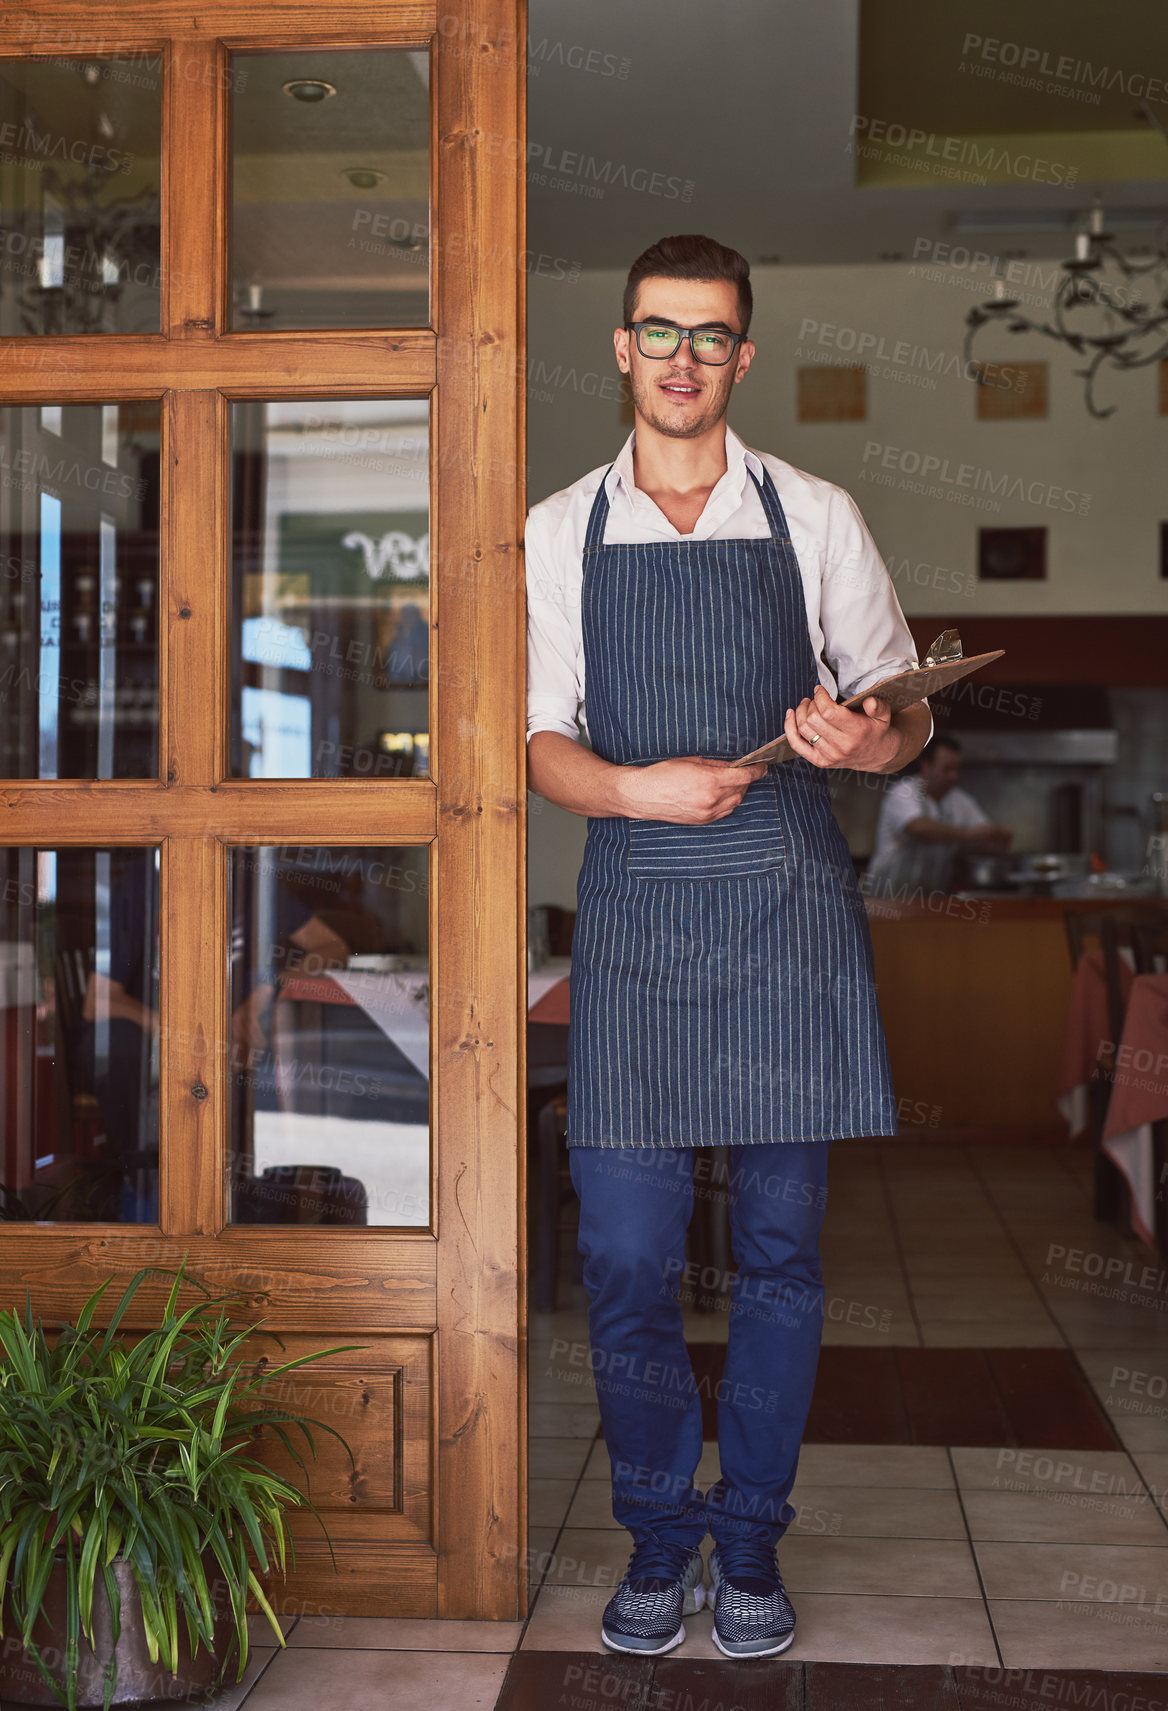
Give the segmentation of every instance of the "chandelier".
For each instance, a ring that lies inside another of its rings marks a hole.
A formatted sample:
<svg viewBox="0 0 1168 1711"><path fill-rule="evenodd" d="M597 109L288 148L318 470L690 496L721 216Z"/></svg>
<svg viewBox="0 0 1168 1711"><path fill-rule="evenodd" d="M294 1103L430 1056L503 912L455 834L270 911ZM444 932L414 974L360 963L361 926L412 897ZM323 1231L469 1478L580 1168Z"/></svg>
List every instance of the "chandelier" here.
<svg viewBox="0 0 1168 1711"><path fill-rule="evenodd" d="M980 372L973 348L983 327L995 326L1013 333L1035 332L1063 343L1086 362L1072 372L1084 379L1086 407L1099 420L1114 414L1115 406L1099 407L1095 394L1096 379L1104 368L1126 373L1168 359L1168 229L1162 227L1153 248L1140 251L1139 259L1123 253L1104 226L1104 209L1096 202L1084 227L1075 233L1075 256L1063 262L1046 320L1036 320L1021 311L1019 300L1008 295L1005 282L996 266L991 297L968 311L964 349L968 372ZM1149 122L1164 130L1149 110Z"/></svg>

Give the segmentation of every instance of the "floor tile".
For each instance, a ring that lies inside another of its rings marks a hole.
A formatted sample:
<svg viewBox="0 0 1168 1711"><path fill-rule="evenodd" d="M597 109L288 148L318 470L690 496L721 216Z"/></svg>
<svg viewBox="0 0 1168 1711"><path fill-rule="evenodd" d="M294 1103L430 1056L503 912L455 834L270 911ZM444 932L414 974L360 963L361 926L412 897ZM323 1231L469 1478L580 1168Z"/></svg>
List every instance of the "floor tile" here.
<svg viewBox="0 0 1168 1711"><path fill-rule="evenodd" d="M542 1479L565 1478L574 1480L579 1477L590 1456L592 1448L587 1439L567 1437L563 1438L534 1438L529 1441L528 1454L529 1477Z"/></svg>
<svg viewBox="0 0 1168 1711"><path fill-rule="evenodd" d="M929 1278L912 1290L914 1306L924 1316L938 1318L1000 1317L1013 1310L1044 1311L1042 1298L1028 1280L982 1282L978 1285L966 1277Z"/></svg>
<svg viewBox="0 0 1168 1711"><path fill-rule="evenodd" d="M599 1427L599 1413L595 1405L580 1403L559 1403L535 1402L529 1406L529 1437L594 1437Z"/></svg>
<svg viewBox="0 0 1168 1711"><path fill-rule="evenodd" d="M572 1405L581 1403L595 1405L596 1393L591 1373L582 1378L579 1373L567 1369L541 1368L529 1372L528 1385L529 1403L534 1404Z"/></svg>
<svg viewBox="0 0 1168 1711"><path fill-rule="evenodd" d="M728 1337L728 1316L725 1312L707 1313L685 1312L683 1316L683 1331L687 1342L709 1342L725 1344Z"/></svg>
<svg viewBox="0 0 1168 1711"><path fill-rule="evenodd" d="M331 1650L306 1648L282 1653L274 1659L247 1700L247 1711L319 1711L322 1705L342 1703L346 1711L384 1711L388 1703L424 1702L427 1711L492 1711L509 1662L506 1654L479 1652L392 1651L365 1650L348 1653L338 1680L338 1659Z"/></svg>
<svg viewBox="0 0 1168 1711"><path fill-rule="evenodd" d="M559 1533L549 1557L537 1559L546 1581L550 1585L583 1588L614 1588L627 1565L632 1548L632 1538L624 1528L608 1527L566 1527Z"/></svg>
<svg viewBox="0 0 1168 1711"><path fill-rule="evenodd" d="M920 1338L915 1318L907 1304L902 1310L891 1310L873 1300L865 1309L876 1316L871 1322L825 1321L822 1340L824 1346L919 1346Z"/></svg>
<svg viewBox="0 0 1168 1711"><path fill-rule="evenodd" d="M1145 1621L1135 1612L1116 1606L1085 1607L1079 1600L1051 1603L1017 1600L992 1600L989 1606L994 1628L1006 1668L1087 1668L1168 1670L1168 1625L1149 1617L1147 1626L1134 1625Z"/></svg>
<svg viewBox="0 0 1168 1711"><path fill-rule="evenodd" d="M955 1347L1065 1347L1066 1339L1058 1326L1045 1317L1017 1314L988 1319L974 1319L966 1322L953 1318L929 1318L920 1314L920 1332L922 1345L930 1348Z"/></svg>
<svg viewBox="0 0 1168 1711"><path fill-rule="evenodd" d="M898 1596L981 1599L973 1555L966 1539L837 1538L800 1534L792 1529L779 1545L783 1578L793 1597L803 1593L888 1594L892 1588Z"/></svg>
<svg viewBox="0 0 1168 1711"><path fill-rule="evenodd" d="M1035 1491L1048 1489L1104 1497L1140 1492L1140 1480L1132 1458L1122 1451L1038 1451L1007 1448L954 1448L950 1451L959 1488Z"/></svg>
<svg viewBox="0 0 1168 1711"><path fill-rule="evenodd" d="M956 1659L968 1664L997 1665L998 1657L983 1603L975 1598L932 1598L806 1593L798 1600L796 1639L787 1656L791 1658L870 1663L951 1663Z"/></svg>
<svg viewBox="0 0 1168 1711"><path fill-rule="evenodd" d="M1153 1602L1168 1589L1168 1532L1161 1548L1097 1545L976 1542L975 1549L987 1598L1055 1601L1062 1599L1088 1602L1139 1602L1142 1592L1144 1603ZM1161 1619L1168 1621L1168 1605L1164 1606Z"/></svg>
<svg viewBox="0 0 1168 1711"><path fill-rule="evenodd" d="M1116 1410L1108 1410L1114 1430L1126 1449L1133 1453L1168 1453L1168 1418L1163 1415L1146 1415L1123 1413Z"/></svg>
<svg viewBox="0 0 1168 1711"><path fill-rule="evenodd" d="M287 1640L290 1648L306 1647L315 1649L356 1650L510 1653L517 1646L522 1629L520 1622L463 1621L419 1618L335 1617L304 1617Z"/></svg>
<svg viewBox="0 0 1168 1711"><path fill-rule="evenodd" d="M801 1450L797 1478L818 1486L830 1485L953 1489L954 1481L947 1451L943 1447L921 1445L805 1444Z"/></svg>
<svg viewBox="0 0 1168 1711"><path fill-rule="evenodd" d="M1153 1501L1164 1515L1168 1518L1168 1450L1163 1451L1136 1452L1133 1458L1140 1474L1149 1489Z"/></svg>
<svg viewBox="0 0 1168 1711"><path fill-rule="evenodd" d="M558 1525L563 1522L576 1489L576 1481L569 1479L530 1479L528 1483L528 1510L529 1524L537 1527Z"/></svg>
<svg viewBox="0 0 1168 1711"><path fill-rule="evenodd" d="M694 1483L704 1492L717 1481L721 1474L716 1440L703 1441L702 1453L694 1478ZM593 1445L584 1472L584 1478L589 1481L603 1481L607 1490L611 1491L611 1463L606 1445L601 1441Z"/></svg>
<svg viewBox="0 0 1168 1711"><path fill-rule="evenodd" d="M988 1490L965 1490L962 1499L971 1538L978 1540L1033 1542L1077 1542L1087 1544L1124 1544L1158 1546L1168 1538L1162 1519L1149 1499L1102 1499L1054 1491L1032 1493ZM1102 1503L1108 1505L1104 1511L1091 1506Z"/></svg>
<svg viewBox="0 0 1168 1711"><path fill-rule="evenodd" d="M619 1528L619 1523L613 1518L611 1488L610 1482L597 1479L582 1481L566 1513L565 1525L572 1528Z"/></svg>
<svg viewBox="0 0 1168 1711"><path fill-rule="evenodd" d="M547 1527L529 1525L527 1533L527 1547L525 1564L529 1585L529 1598L533 1597L555 1559L555 1546L562 1529L559 1525Z"/></svg>
<svg viewBox="0 0 1168 1711"><path fill-rule="evenodd" d="M276 1646L250 1645L248 1662L241 1682L230 1680L221 1693L208 1700L200 1702L203 1711L238 1711L281 1649Z"/></svg>
<svg viewBox="0 0 1168 1711"><path fill-rule="evenodd" d="M951 1489L882 1488L871 1486L816 1485L799 1479L790 1497L798 1512L793 1528L808 1533L827 1533L849 1538L920 1539L966 1539L967 1534L956 1492Z"/></svg>

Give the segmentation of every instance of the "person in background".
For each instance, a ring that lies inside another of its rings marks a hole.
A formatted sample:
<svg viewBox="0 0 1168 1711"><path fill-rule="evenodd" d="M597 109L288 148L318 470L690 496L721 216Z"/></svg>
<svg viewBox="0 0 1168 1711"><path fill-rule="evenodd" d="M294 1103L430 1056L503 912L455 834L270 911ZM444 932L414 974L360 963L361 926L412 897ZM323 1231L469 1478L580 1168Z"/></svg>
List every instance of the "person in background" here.
<svg viewBox="0 0 1168 1711"><path fill-rule="evenodd" d="M958 851L999 852L1007 849L1013 834L1009 828L992 823L971 795L958 786L961 766L961 744L951 736L936 735L921 753L918 772L891 785L884 794L878 822L875 849L864 878L863 889L868 896L911 896L918 890L927 892L950 888Z"/></svg>

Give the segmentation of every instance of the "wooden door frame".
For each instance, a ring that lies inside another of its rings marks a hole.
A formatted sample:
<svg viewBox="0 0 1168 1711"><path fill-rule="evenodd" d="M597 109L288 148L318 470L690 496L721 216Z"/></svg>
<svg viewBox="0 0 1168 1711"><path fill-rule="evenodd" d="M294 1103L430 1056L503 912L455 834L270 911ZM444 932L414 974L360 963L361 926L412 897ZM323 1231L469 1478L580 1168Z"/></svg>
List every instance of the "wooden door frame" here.
<svg viewBox="0 0 1168 1711"><path fill-rule="evenodd" d="M159 1226L0 1225L0 1300L32 1300L46 1314L70 1313L103 1277L189 1256L190 1269L267 1279L265 1324L336 1341L341 1311L346 1333L428 1334L436 1413L429 1555L386 1547L345 1592L311 1567L295 1579L352 1612L513 1619L526 1611L525 1154L526 888L525 617L521 546L524 515L524 0L391 0L337 0L324 15L314 0L128 0L11 0L0 28L2 58L164 51L161 334L0 339L0 399L12 405L163 397L158 780L0 782L0 844L162 844L162 1058ZM429 844L432 876L432 1229L421 1231L224 1226L228 1080L213 1046L227 1035L227 844ZM230 399L431 396L431 497L437 532L431 567L433 775L425 780L255 781L227 777ZM432 135L432 326L424 329L250 333L227 331L226 57L231 50L371 46L430 47ZM498 171L497 137L513 139L511 171Z"/></svg>

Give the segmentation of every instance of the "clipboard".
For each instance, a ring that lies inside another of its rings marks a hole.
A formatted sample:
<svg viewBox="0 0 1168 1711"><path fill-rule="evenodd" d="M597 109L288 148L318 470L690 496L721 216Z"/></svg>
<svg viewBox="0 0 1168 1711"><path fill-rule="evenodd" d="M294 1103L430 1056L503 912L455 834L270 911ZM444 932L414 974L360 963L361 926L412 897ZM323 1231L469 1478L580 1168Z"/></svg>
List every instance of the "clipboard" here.
<svg viewBox="0 0 1168 1711"><path fill-rule="evenodd" d="M885 703L894 713L946 688L963 677L1002 656L1005 650L999 649L967 657L962 656L960 640L956 630L948 630L936 639L928 651L924 664L876 684L841 703L848 710L858 710L869 696L874 696ZM794 755L786 736L781 736L730 763L735 766L786 761Z"/></svg>

